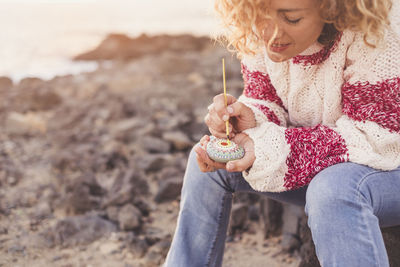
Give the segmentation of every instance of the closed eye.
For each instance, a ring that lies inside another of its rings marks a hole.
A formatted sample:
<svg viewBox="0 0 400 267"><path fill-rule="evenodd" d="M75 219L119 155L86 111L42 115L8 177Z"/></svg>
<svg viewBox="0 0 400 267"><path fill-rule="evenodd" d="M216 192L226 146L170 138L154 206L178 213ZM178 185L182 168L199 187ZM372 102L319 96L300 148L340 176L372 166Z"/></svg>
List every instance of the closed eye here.
<svg viewBox="0 0 400 267"><path fill-rule="evenodd" d="M290 24L296 24L303 18L293 19L289 19L289 18L285 16L286 17L284 17L286 21Z"/></svg>

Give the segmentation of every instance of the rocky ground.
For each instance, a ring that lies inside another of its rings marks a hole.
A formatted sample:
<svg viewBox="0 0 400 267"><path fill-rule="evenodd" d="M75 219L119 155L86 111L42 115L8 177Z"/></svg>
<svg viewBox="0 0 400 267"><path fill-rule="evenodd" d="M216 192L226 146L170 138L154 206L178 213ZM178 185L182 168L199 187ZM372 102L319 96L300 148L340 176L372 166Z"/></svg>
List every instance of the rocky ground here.
<svg viewBox="0 0 400 267"><path fill-rule="evenodd" d="M0 206L0 266L159 266L167 253L175 226L179 202L179 196L187 156L191 148L207 130L203 122L207 107L214 95L222 92L221 58L225 57L228 92L238 97L242 88L239 62L223 48L206 38L196 38L187 35L171 37L167 36L129 38L122 35L112 35L93 51L77 56L81 60L98 60L100 65L98 71L72 76L57 77L49 81L29 77L16 84L6 77L0 78ZM282 250L280 236L264 239L265 231L260 213L260 198L240 193L236 197L223 266L299 266L298 252L288 254Z"/></svg>

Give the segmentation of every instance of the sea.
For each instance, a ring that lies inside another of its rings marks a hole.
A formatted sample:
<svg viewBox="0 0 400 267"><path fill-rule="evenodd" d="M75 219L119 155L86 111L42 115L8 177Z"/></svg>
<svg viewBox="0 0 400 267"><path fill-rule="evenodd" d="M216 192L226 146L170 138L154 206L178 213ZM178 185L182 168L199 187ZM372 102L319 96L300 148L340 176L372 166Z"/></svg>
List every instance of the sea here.
<svg viewBox="0 0 400 267"><path fill-rule="evenodd" d="M0 0L0 76L8 76L16 82L26 77L37 77L47 80L59 75L74 74L83 72L94 71L98 66L96 62L75 62L71 60L73 56L94 48L110 33L122 33L134 38L143 33L150 35L163 34L175 34L188 33L197 36L218 34L220 27L213 11L213 0L53 0Z"/></svg>

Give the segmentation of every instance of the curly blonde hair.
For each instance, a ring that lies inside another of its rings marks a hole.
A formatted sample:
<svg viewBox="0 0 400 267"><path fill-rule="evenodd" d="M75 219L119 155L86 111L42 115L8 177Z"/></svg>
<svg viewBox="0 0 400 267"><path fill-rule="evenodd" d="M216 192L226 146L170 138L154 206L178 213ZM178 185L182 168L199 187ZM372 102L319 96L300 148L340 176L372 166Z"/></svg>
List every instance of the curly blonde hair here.
<svg viewBox="0 0 400 267"><path fill-rule="evenodd" d="M389 25L389 13L392 6L392 0L318 0L320 3L319 10L321 18L325 21L325 25L321 35L318 41L323 44L327 44L334 39L338 31L342 31L348 29L364 33L364 42L370 46L375 47L383 36L385 26ZM258 50L263 40L262 36L262 28L265 21L271 17L267 13L268 8L268 0L216 0L215 5L215 9L220 17L225 28L226 32L218 39L226 44L229 50L237 52L239 56L243 54L255 54Z"/></svg>

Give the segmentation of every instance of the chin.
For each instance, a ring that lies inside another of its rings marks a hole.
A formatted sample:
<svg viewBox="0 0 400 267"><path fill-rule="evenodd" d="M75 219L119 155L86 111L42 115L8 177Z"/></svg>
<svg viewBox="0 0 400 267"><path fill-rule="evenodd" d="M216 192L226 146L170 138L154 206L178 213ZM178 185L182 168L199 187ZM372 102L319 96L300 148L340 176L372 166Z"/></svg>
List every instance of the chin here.
<svg viewBox="0 0 400 267"><path fill-rule="evenodd" d="M290 59L292 57L284 56L286 55L277 54L273 54L267 53L268 56L271 61L272 59L272 61L277 63L282 62L283 62Z"/></svg>

